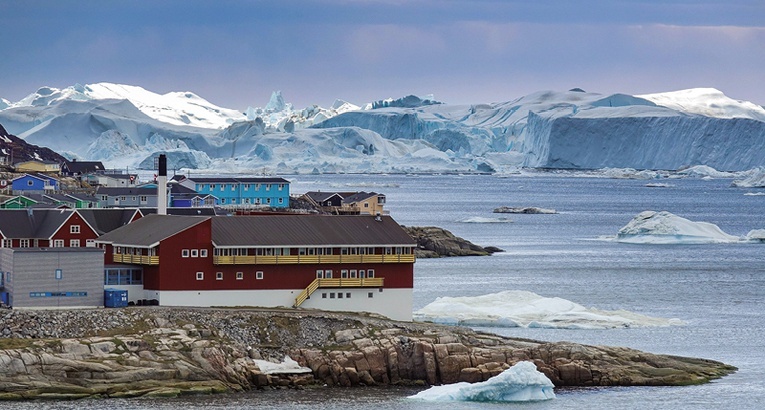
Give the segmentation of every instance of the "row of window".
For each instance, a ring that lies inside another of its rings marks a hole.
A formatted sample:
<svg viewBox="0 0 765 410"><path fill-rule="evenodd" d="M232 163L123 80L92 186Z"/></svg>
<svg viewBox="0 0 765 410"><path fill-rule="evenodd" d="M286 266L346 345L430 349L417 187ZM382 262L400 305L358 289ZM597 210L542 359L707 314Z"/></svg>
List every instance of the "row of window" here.
<svg viewBox="0 0 765 410"><path fill-rule="evenodd" d="M261 198L243 198L242 201L243 204L251 204L258 205L265 204L269 205L272 204L272 198L265 198L265 202L261 202ZM284 204L284 198L280 197L275 201L279 204ZM221 204L227 204L227 199L222 197L220 200ZM230 203L234 204L238 203L236 198L230 198Z"/></svg>
<svg viewBox="0 0 765 410"><path fill-rule="evenodd" d="M138 285L143 284L143 273L141 269L121 268L106 268L104 275L104 285Z"/></svg>
<svg viewBox="0 0 765 410"><path fill-rule="evenodd" d="M19 239L19 248L39 247L39 239ZM65 240L61 239L54 239L51 245L53 248L60 247L65 247ZM1 243L0 242L0 247L7 248L12 248L12 239L3 239ZM68 246L71 247L81 247L81 239L70 239ZM95 239L86 239L86 247L95 247Z"/></svg>
<svg viewBox="0 0 765 410"><path fill-rule="evenodd" d="M208 250L206 249L182 249L181 254L182 257L185 258L191 257L194 258L199 257L206 258L208 255Z"/></svg>
<svg viewBox="0 0 765 410"><path fill-rule="evenodd" d="M291 253L291 248L256 248L253 253L247 248L217 248L213 250L215 256L246 256L250 255L263 256L289 256ZM374 255L376 248L372 247L342 247L340 250L340 255ZM297 249L298 255L331 255L336 254L336 248L312 248L302 247ZM385 247L383 251L385 255L390 255L411 254L412 250L410 247Z"/></svg>
<svg viewBox="0 0 765 410"><path fill-rule="evenodd" d="M209 190L214 190L217 188L221 191L225 191L228 186L231 191L237 191L239 184L209 184ZM249 191L251 185L256 191L261 189L261 183L257 183L255 184L243 184L243 191ZM199 192L201 190L208 190L208 184L197 184L195 189ZM281 191L285 188L286 184L277 184L277 190ZM272 187L272 184L264 184L265 190L270 191Z"/></svg>
<svg viewBox="0 0 765 410"><path fill-rule="evenodd" d="M133 202L135 202L138 197L140 202L140 203L145 204L148 202L148 196L141 196L137 197L132 195L131 200ZM115 198L115 202L118 203L121 201L125 201L127 200L127 196L120 196ZM109 197L108 195L101 195L101 200L104 201L108 201Z"/></svg>
<svg viewBox="0 0 765 410"><path fill-rule="evenodd" d="M255 271L255 279L260 280L264 279L264 275L263 271ZM204 279L204 272L196 272L196 280L200 281ZM224 272L216 272L216 277L215 275L216 280L224 280ZM244 272L236 272L236 280L244 280Z"/></svg>
<svg viewBox="0 0 765 410"><path fill-rule="evenodd" d="M375 273L374 269L341 269L340 272L340 278L375 278ZM333 270L316 270L316 278L319 279L325 278L328 279L333 278L334 273Z"/></svg>
<svg viewBox="0 0 765 410"><path fill-rule="evenodd" d="M344 293L342 292L323 292L322 295L322 299L328 299L326 298L333 299L342 299L345 297L346 299L350 299L352 294L349 292ZM368 292L367 294L368 298L373 298L374 296L374 292ZM379 290L382 291L382 289Z"/></svg>

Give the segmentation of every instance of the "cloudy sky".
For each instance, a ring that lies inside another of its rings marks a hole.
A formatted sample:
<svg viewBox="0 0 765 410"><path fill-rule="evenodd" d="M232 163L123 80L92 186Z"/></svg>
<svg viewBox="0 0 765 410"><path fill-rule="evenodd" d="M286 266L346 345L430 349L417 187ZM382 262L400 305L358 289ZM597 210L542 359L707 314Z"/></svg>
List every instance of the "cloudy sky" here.
<svg viewBox="0 0 765 410"><path fill-rule="evenodd" d="M359 104L388 97L433 94L436 99L453 104L507 101L538 90L563 90L579 87L591 92L641 94L697 87L716 87L733 98L765 104L765 6L764 0L370 0L198 1L194 0L132 1L86 0L0 0L0 96L15 102L44 85L60 88L79 83L109 82L141 86L155 92L192 91L220 106L239 109L266 104L272 90L282 90L285 99L299 108L314 104L326 106L338 98Z"/></svg>

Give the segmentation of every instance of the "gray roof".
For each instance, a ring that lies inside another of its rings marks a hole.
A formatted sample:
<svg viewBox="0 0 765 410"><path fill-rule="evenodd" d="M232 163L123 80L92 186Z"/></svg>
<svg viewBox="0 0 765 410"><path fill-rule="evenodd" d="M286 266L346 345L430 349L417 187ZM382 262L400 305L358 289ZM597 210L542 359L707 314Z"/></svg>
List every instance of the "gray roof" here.
<svg viewBox="0 0 765 410"><path fill-rule="evenodd" d="M348 195L343 195L343 203L349 204L360 201L379 195L374 192L367 193L362 191L363 192L358 192Z"/></svg>
<svg viewBox="0 0 765 410"><path fill-rule="evenodd" d="M216 215L216 210L212 207L168 207L166 209L168 215L204 216L211 216ZM156 214L158 208L140 208L141 213L144 215Z"/></svg>
<svg viewBox="0 0 765 410"><path fill-rule="evenodd" d="M96 195L121 196L135 195L156 196L157 194L157 187L105 187L101 186L96 190Z"/></svg>
<svg viewBox="0 0 765 410"><path fill-rule="evenodd" d="M282 183L289 184L289 181L283 178L277 177L190 177L188 179L196 183Z"/></svg>
<svg viewBox="0 0 765 410"><path fill-rule="evenodd" d="M304 194L306 196L318 203L324 202L334 196L338 196L342 201L342 196L336 192L309 191Z"/></svg>
<svg viewBox="0 0 765 410"><path fill-rule="evenodd" d="M103 235L129 223L138 211L136 208L89 208L76 210L88 224L96 231L98 235Z"/></svg>
<svg viewBox="0 0 765 410"><path fill-rule="evenodd" d="M65 195L73 199L81 201L98 202L99 200L97 197L90 195L82 193L67 193Z"/></svg>
<svg viewBox="0 0 765 410"><path fill-rule="evenodd" d="M378 222L373 216L281 215L260 215L256 216L214 217L212 221L212 234L214 245L222 247L292 246L379 246L416 245L413 240L390 216L382 216Z"/></svg>
<svg viewBox="0 0 765 410"><path fill-rule="evenodd" d="M72 214L74 211L70 209L34 209L33 208L20 210L6 209L0 209L0 232L6 238L35 239L47 239L51 237Z"/></svg>
<svg viewBox="0 0 765 410"><path fill-rule="evenodd" d="M98 238L97 242L111 243L116 246L153 247L159 244L160 241L192 227L210 218L208 217L186 216L160 215L151 214L143 217L134 222L121 227Z"/></svg>

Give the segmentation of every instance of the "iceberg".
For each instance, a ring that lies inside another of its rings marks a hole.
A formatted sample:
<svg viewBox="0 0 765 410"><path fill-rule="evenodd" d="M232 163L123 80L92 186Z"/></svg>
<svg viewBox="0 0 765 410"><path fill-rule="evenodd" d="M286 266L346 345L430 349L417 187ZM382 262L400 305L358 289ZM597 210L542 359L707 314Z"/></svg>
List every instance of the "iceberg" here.
<svg viewBox="0 0 765 410"><path fill-rule="evenodd" d="M765 243L765 229L754 229L756 230L751 230L746 236L746 240L753 242L760 242Z"/></svg>
<svg viewBox="0 0 765 410"><path fill-rule="evenodd" d="M729 243L738 242L740 238L723 232L718 226L707 222L695 222L678 216L666 211L657 212L653 211L644 211L633 218L629 223L619 230L616 238L617 242L637 244L695 244L718 243Z"/></svg>
<svg viewBox="0 0 765 410"><path fill-rule="evenodd" d="M588 308L568 300L556 297L545 297L528 291L509 290L501 292L471 297L440 297L413 314L414 320L453 325L504 327L558 328L569 329L603 329L641 327L663 327L683 324L682 320L651 317L623 310L611 311Z"/></svg>
<svg viewBox="0 0 765 410"><path fill-rule="evenodd" d="M732 186L736 187L753 188L765 188L765 167L758 167L750 171L748 176L741 180L733 181Z"/></svg>
<svg viewBox="0 0 765 410"><path fill-rule="evenodd" d="M555 214L558 212L554 209L543 208L535 207L514 207L502 206L493 210L494 213L503 213L526 214Z"/></svg>
<svg viewBox="0 0 765 410"><path fill-rule="evenodd" d="M543 373L539 372L533 362L521 361L499 374L483 382L473 383L462 382L448 385L435 386L409 397L409 399L428 401L463 401L486 402L524 402L548 400L555 398L553 383Z"/></svg>
<svg viewBox="0 0 765 410"><path fill-rule="evenodd" d="M510 223L514 222L511 219L502 217L498 218L474 217L469 217L456 221L462 223Z"/></svg>

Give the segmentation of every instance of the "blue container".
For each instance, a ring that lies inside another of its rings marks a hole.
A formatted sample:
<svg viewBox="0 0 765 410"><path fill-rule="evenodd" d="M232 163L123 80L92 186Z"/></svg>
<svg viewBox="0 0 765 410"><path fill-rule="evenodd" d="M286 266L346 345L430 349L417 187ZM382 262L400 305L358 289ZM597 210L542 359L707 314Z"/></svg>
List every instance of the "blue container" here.
<svg viewBox="0 0 765 410"><path fill-rule="evenodd" d="M104 307L114 308L125 307L128 305L128 290L112 289L104 289Z"/></svg>

